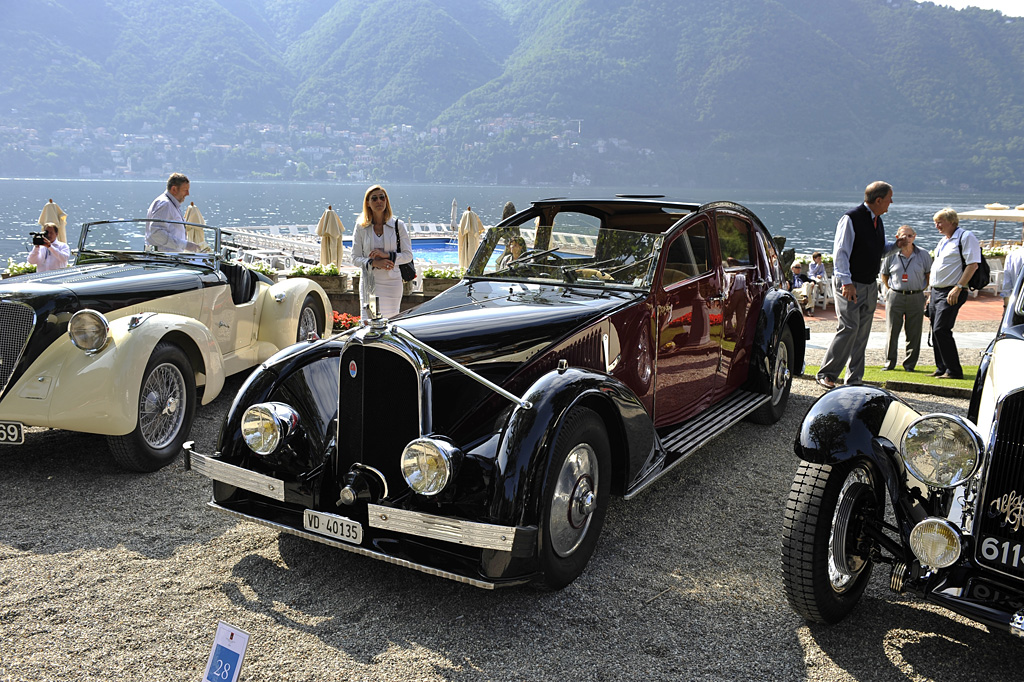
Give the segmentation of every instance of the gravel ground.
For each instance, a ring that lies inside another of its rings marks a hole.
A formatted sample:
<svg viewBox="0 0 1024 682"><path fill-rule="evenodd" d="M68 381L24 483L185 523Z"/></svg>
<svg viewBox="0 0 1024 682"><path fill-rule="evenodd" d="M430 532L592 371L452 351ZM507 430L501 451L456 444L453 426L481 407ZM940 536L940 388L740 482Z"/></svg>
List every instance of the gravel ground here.
<svg viewBox="0 0 1024 682"><path fill-rule="evenodd" d="M563 591L548 594L525 587L487 592L279 534L207 509L209 482L176 464L152 475L127 474L113 467L102 438L57 431L31 430L23 447L3 449L5 476L0 488L0 681L196 680L201 676L219 619L252 633L241 677L245 680L930 680L1019 679L1020 642L928 605L889 592L881 569L853 617L834 627L809 626L790 610L782 593L779 560L783 504L797 465L791 445L802 416L821 391L812 381L797 380L786 417L771 428L743 423L717 438L645 493L630 502L614 500L594 559L582 577ZM234 378L216 403L201 409L193 435L201 452L212 452L220 421L241 381ZM920 410L966 412L964 400L905 394Z"/></svg>

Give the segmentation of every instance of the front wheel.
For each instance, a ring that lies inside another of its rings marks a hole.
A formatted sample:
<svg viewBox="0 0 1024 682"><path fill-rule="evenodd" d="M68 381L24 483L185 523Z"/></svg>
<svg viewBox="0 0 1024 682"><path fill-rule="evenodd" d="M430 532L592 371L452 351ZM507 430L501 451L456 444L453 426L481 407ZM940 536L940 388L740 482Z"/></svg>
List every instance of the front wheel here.
<svg viewBox="0 0 1024 682"><path fill-rule="evenodd" d="M321 323L324 317L320 312L320 307L317 298L312 294L308 294L305 298L299 313L296 338L296 342L306 341L311 333L315 333L322 338L324 330Z"/></svg>
<svg viewBox="0 0 1024 682"><path fill-rule="evenodd" d="M606 430L598 415L588 408L576 407L567 414L554 445L543 491L544 507L538 548L545 586L552 589L562 589L582 573L594 551L605 517L610 491L610 448Z"/></svg>
<svg viewBox="0 0 1024 682"><path fill-rule="evenodd" d="M822 623L835 623L846 617L859 601L869 581L873 564L871 556L876 544L864 532L866 527L880 523L884 512L884 504L873 470L863 463L824 465L803 462L794 477L784 514L782 564L785 594L794 611L807 620Z"/></svg>
<svg viewBox="0 0 1024 682"><path fill-rule="evenodd" d="M141 472L153 472L173 462L180 452L192 426L196 403L195 379L187 356L181 348L168 342L161 342L155 348L144 371L137 407L137 424L135 430L127 435L108 437L108 444L115 462L125 469Z"/></svg>
<svg viewBox="0 0 1024 682"><path fill-rule="evenodd" d="M795 346L791 330L786 326L782 331L775 354L775 358L772 367L768 390L771 399L751 414L750 421L761 425L775 424L783 415L787 405L792 383L792 363L795 357Z"/></svg>

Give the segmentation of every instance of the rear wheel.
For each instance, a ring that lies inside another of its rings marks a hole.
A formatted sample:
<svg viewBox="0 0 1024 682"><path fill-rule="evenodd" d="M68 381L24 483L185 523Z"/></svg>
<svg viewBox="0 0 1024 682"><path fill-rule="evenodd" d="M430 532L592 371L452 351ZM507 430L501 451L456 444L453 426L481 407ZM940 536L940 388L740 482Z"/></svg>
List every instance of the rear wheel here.
<svg viewBox="0 0 1024 682"><path fill-rule="evenodd" d="M588 408L576 407L567 414L554 446L543 492L544 508L538 547L544 583L549 588L562 589L582 573L594 551L605 518L610 490L610 448L606 431L598 415Z"/></svg>
<svg viewBox="0 0 1024 682"><path fill-rule="evenodd" d="M786 326L781 333L771 372L769 390L770 400L751 414L750 419L755 423L767 425L777 422L783 415L787 405L792 383L792 364L795 354L793 337L790 329Z"/></svg>
<svg viewBox="0 0 1024 682"><path fill-rule="evenodd" d="M108 444L116 464L126 469L142 472L156 471L174 461L190 431L194 417L196 398L195 380L189 361L183 350L174 344L161 342L154 349L143 376L137 407L137 424L135 430L127 435L108 437Z"/></svg>
<svg viewBox="0 0 1024 682"><path fill-rule="evenodd" d="M321 338L324 332L322 325L323 316L320 311L320 307L319 302L313 294L308 294L305 298L299 313L297 329L296 341L301 342L307 340L311 332L315 332Z"/></svg>
<svg viewBox="0 0 1024 682"><path fill-rule="evenodd" d="M784 588L791 607L806 620L822 623L834 623L843 619L858 603L869 581L873 564L870 556L876 544L863 532L867 526L881 522L884 506L873 471L865 463L825 465L804 462L796 473L785 508L782 561Z"/></svg>

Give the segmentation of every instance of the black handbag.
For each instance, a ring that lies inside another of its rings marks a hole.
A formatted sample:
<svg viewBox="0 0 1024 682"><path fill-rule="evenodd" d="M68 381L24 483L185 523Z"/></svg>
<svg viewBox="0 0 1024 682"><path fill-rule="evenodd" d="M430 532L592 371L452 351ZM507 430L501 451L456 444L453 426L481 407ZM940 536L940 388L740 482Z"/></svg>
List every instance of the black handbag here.
<svg viewBox="0 0 1024 682"><path fill-rule="evenodd" d="M399 267L403 282L409 282L416 278L417 274L415 268L414 261L409 261L411 262L400 264ZM397 251L400 251L400 234L398 228L398 220L396 217L395 226Z"/></svg>

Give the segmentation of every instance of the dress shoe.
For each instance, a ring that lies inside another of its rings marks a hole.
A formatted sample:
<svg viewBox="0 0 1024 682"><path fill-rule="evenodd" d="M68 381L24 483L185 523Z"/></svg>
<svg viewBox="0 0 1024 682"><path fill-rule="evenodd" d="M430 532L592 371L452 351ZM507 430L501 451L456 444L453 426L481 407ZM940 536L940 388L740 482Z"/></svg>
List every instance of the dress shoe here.
<svg viewBox="0 0 1024 682"><path fill-rule="evenodd" d="M937 370L933 372L928 376L935 377L940 377L944 376L945 372L941 370Z"/></svg>
<svg viewBox="0 0 1024 682"><path fill-rule="evenodd" d="M885 366L881 368L881 371L893 371L895 368L892 366Z"/></svg>
<svg viewBox="0 0 1024 682"><path fill-rule="evenodd" d="M824 376L816 376L816 382L821 386L827 390L830 390L836 387L836 383L831 378Z"/></svg>
<svg viewBox="0 0 1024 682"><path fill-rule="evenodd" d="M963 379L963 376L958 376L951 374L947 371L947 372L943 374L938 378L947 379Z"/></svg>

